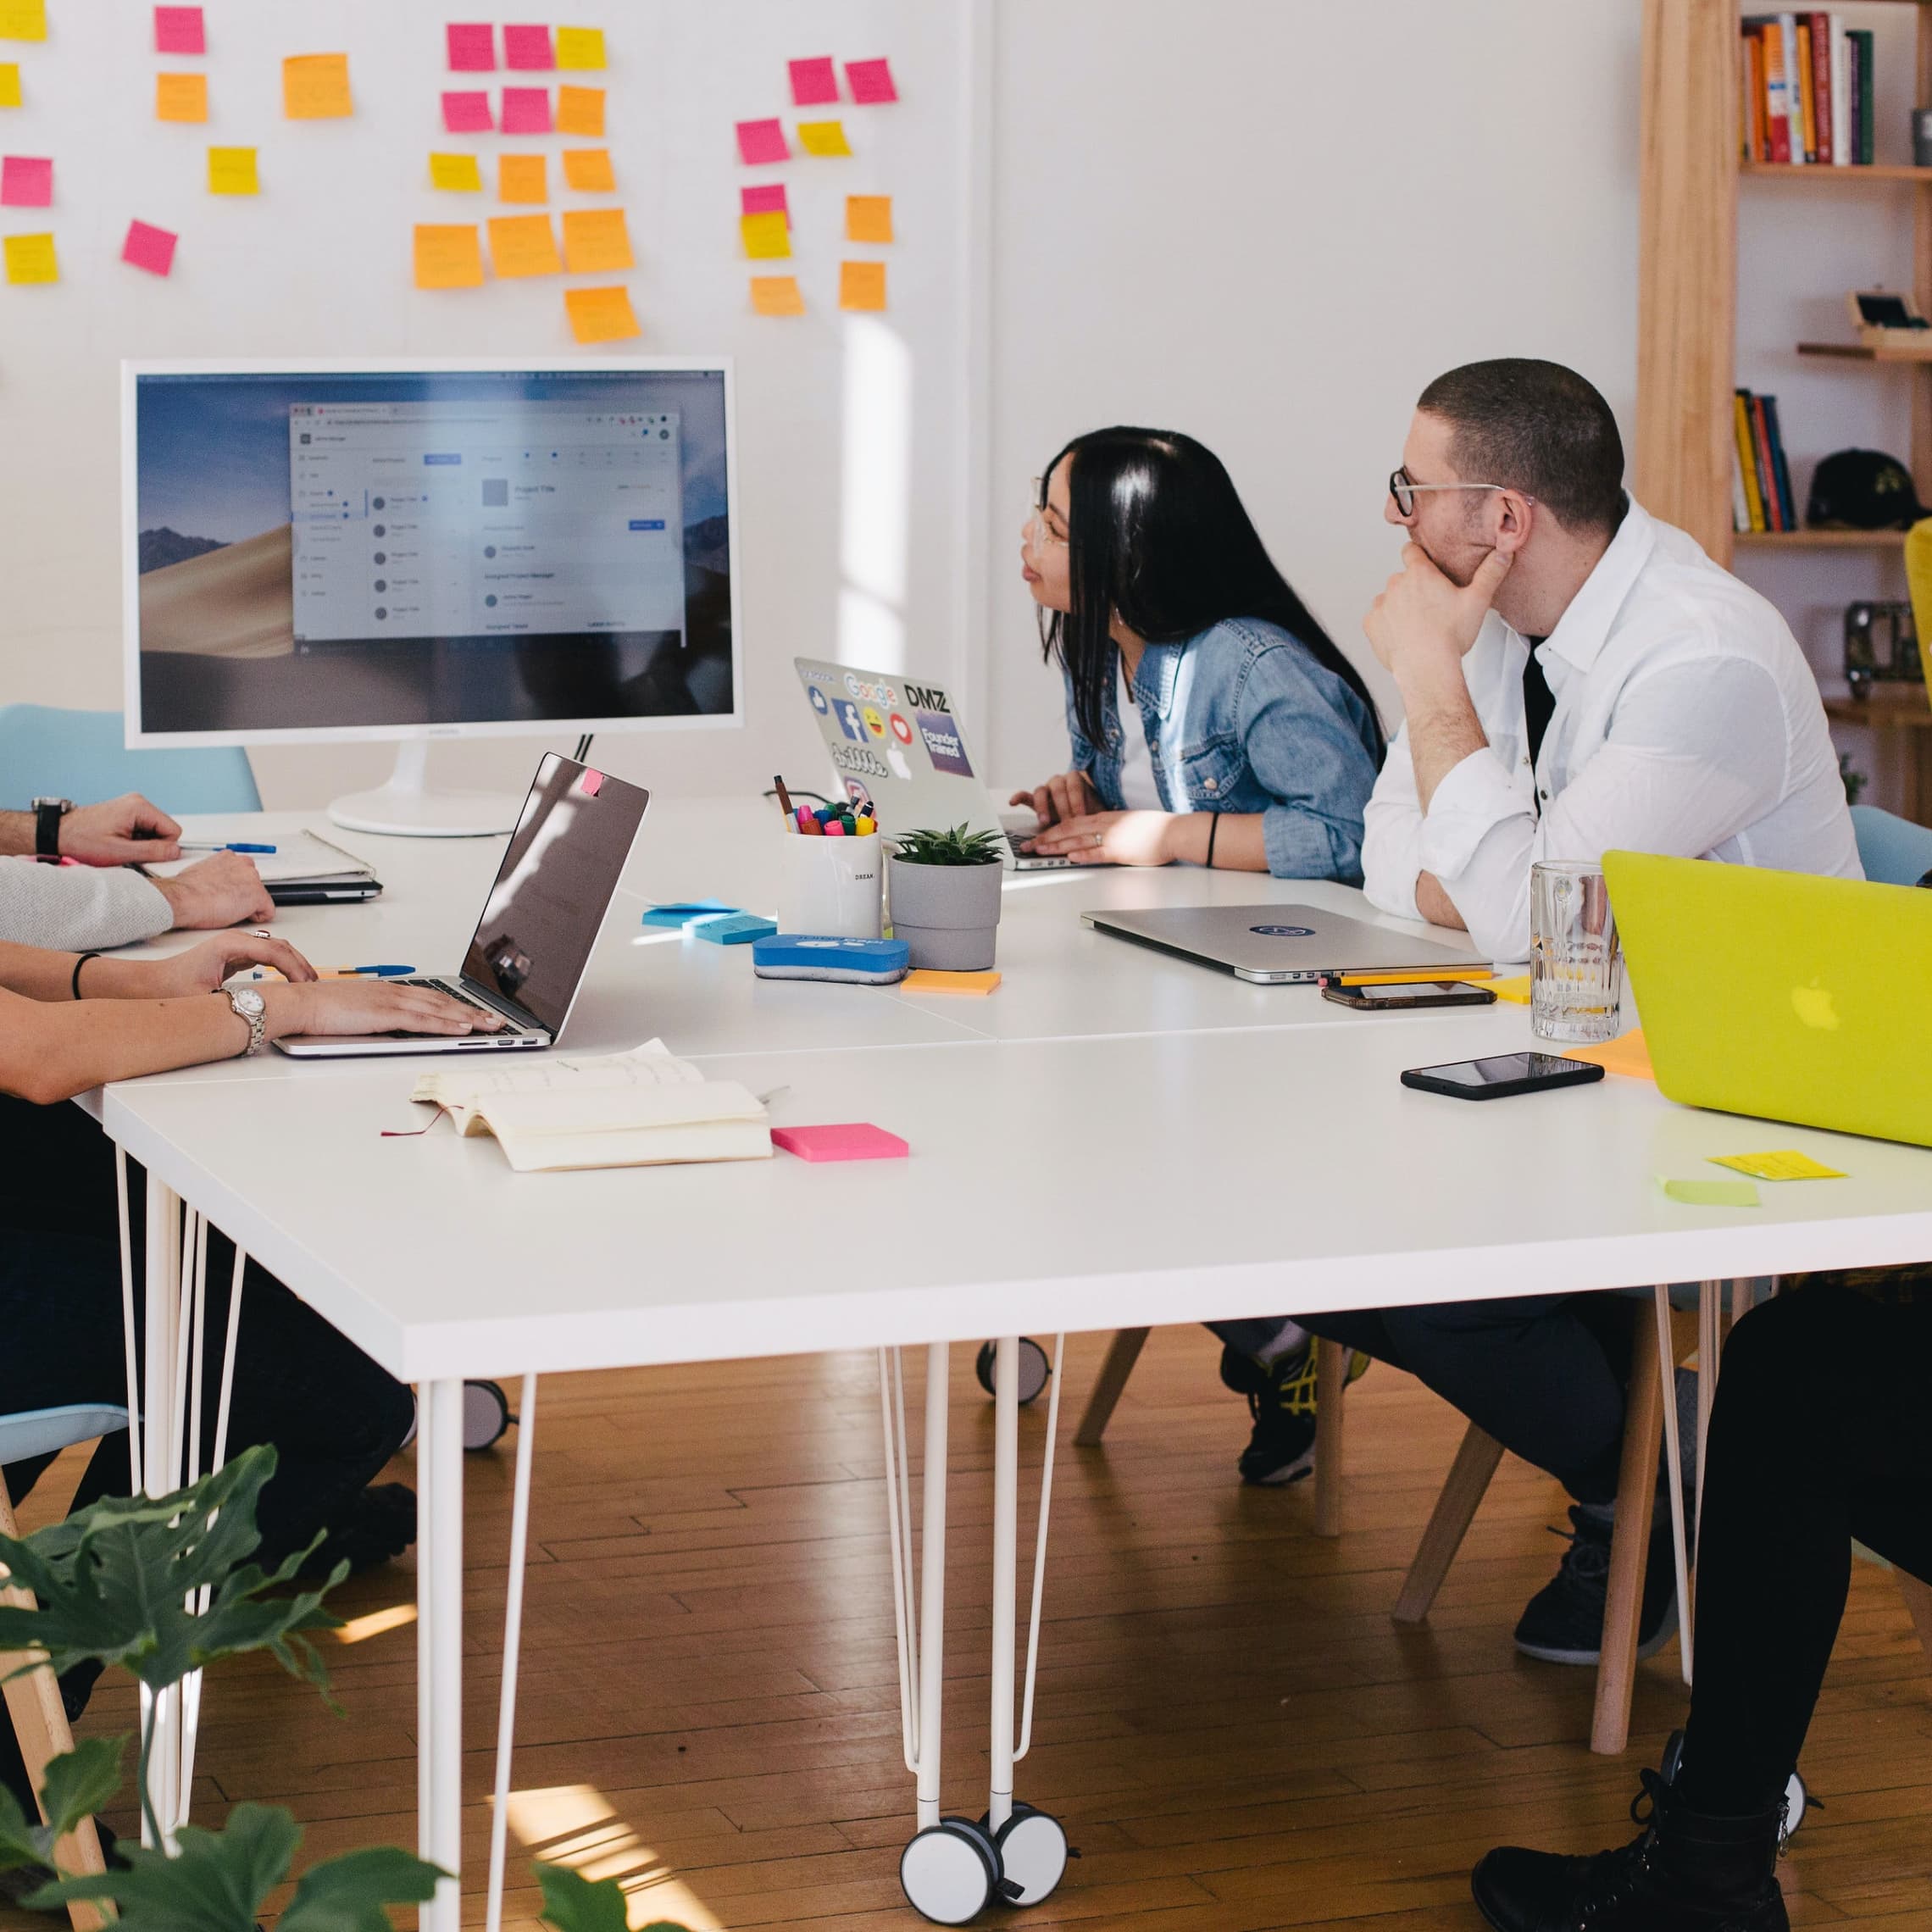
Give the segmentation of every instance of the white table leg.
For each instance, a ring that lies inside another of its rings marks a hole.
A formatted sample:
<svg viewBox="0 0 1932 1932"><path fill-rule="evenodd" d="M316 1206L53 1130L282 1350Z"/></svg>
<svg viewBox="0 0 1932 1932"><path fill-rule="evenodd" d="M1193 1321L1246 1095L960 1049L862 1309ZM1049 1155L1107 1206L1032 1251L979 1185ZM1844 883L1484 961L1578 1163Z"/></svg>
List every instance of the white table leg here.
<svg viewBox="0 0 1932 1932"><path fill-rule="evenodd" d="M142 1487L148 1496L163 1496L178 1486L173 1456L177 1437L175 1376L180 1326L181 1204L179 1197L150 1174L147 1180L144 1301L145 1330ZM153 1702L154 1746L150 1758L153 1811L169 1840L178 1820L181 1694L178 1685L153 1701L142 1692L142 1718L147 1721L149 1703ZM144 1845L151 1835L144 1819L142 1835Z"/></svg>
<svg viewBox="0 0 1932 1932"><path fill-rule="evenodd" d="M921 1831L939 1823L941 1751L949 1402L949 1345L937 1342L928 1348L922 1521L920 1534L921 1575L919 1610L917 1826Z"/></svg>
<svg viewBox="0 0 1932 1932"><path fill-rule="evenodd" d="M417 1440L419 1510L419 1855L450 1874L419 1916L420 1932L459 1932L461 1846L461 1705L463 1537L463 1382L458 1379L425 1383L419 1388L420 1420Z"/></svg>
<svg viewBox="0 0 1932 1932"><path fill-rule="evenodd" d="M533 1373L524 1376L519 1409L519 1437L514 1479L512 1529L508 1563L498 1734L488 1876L486 1923L488 1932L500 1932L507 1852L507 1818L513 1752L536 1417L537 1377Z"/></svg>
<svg viewBox="0 0 1932 1932"><path fill-rule="evenodd" d="M990 1795L987 1826L996 1835L1012 1814L1014 1777L1014 1687L1019 1457L1019 1337L1002 1337L996 1343L994 1373L995 1410L994 1504L991 1599Z"/></svg>

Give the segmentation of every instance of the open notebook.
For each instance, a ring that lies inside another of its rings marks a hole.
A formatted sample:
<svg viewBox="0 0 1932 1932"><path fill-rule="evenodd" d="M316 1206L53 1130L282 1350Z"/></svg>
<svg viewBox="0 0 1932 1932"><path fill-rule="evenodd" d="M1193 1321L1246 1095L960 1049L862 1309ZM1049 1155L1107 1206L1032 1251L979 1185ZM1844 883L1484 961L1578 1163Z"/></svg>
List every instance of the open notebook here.
<svg viewBox="0 0 1932 1932"><path fill-rule="evenodd" d="M765 1105L737 1081L708 1080L655 1039L625 1053L591 1058L561 1058L514 1063L455 1063L423 1074L410 1097L445 1109L462 1135L493 1135L518 1173L771 1158L772 1149Z"/></svg>
<svg viewBox="0 0 1932 1932"><path fill-rule="evenodd" d="M366 861L314 833L299 831L275 833L267 841L277 848L271 853L251 855L261 879L277 906L365 899L381 892L382 886ZM180 860L148 864L142 869L150 877L170 878L211 855L207 850L188 850Z"/></svg>

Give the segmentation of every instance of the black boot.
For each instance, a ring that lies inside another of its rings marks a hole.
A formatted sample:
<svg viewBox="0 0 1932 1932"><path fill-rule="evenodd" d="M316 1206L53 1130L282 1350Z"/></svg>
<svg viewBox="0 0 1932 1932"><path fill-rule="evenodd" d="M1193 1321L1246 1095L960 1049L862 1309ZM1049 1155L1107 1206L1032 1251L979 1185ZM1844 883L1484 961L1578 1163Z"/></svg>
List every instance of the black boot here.
<svg viewBox="0 0 1932 1932"><path fill-rule="evenodd" d="M1640 1838L1623 1848L1585 1859L1506 1846L1491 1852L1476 1868L1471 1881L1474 1900L1496 1932L1790 1932L1776 1871L1785 1812L1785 1803L1742 1818L1720 1818L1693 1812L1657 1773L1646 1769L1641 1780L1652 1809L1643 1815L1641 1796L1631 1807L1632 1819L1646 1826Z"/></svg>

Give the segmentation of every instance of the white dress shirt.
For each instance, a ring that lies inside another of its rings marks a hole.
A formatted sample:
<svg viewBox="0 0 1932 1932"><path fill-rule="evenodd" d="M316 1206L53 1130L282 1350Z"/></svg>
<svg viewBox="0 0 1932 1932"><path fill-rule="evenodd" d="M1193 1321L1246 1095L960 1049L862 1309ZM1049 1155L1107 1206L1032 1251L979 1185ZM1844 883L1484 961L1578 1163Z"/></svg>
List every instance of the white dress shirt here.
<svg viewBox="0 0 1932 1932"><path fill-rule="evenodd" d="M1857 879L1863 876L1837 761L1813 676L1786 624L1770 603L1713 563L1685 533L1651 518L1633 500L1612 543L1537 653L1556 704L1534 769L1528 756L1522 684L1528 644L1491 611L1464 662L1465 679L1489 747L1464 758L1440 782L1425 815L1419 808L1406 724L1396 737L1366 810L1363 863L1366 895L1382 911L1417 919L1416 880L1426 870L1441 881L1481 952L1499 961L1528 956L1530 866L1539 859L1596 862L1606 849L1622 848Z"/></svg>

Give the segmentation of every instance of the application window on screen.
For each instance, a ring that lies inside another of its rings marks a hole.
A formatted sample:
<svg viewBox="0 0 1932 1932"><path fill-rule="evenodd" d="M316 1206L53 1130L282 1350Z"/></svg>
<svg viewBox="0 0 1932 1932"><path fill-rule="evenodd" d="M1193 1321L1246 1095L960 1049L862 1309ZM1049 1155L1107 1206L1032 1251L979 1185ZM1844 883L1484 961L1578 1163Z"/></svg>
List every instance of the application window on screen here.
<svg viewBox="0 0 1932 1932"><path fill-rule="evenodd" d="M295 644L506 636L684 631L686 598L679 414L589 412L575 403L508 400L294 405L288 414Z"/></svg>

